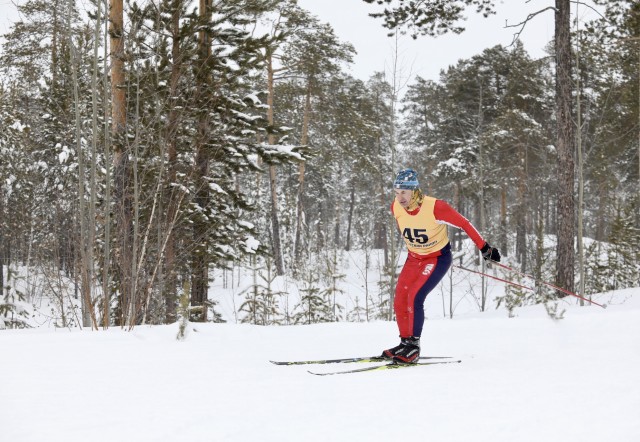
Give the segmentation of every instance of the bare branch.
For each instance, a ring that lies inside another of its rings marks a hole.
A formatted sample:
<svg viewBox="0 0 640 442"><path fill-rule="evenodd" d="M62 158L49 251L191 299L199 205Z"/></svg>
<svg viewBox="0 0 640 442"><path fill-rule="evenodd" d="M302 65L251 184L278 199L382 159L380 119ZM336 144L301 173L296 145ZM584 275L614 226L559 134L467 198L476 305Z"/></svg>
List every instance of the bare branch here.
<svg viewBox="0 0 640 442"><path fill-rule="evenodd" d="M515 33L512 41L508 47L512 46L517 41L524 30L528 22L536 16L548 10L554 10L555 12L555 7L550 6L548 7L533 13L529 14L526 19L519 23L511 25L505 20L505 28L514 28L519 27L520 29ZM584 2L577 0L572 0L571 3L580 5L585 6L593 11L599 15L603 19L607 19L599 11L592 6ZM526 0L526 3L530 3L531 0Z"/></svg>
<svg viewBox="0 0 640 442"><path fill-rule="evenodd" d="M601 18L606 20L606 17L602 15L599 11L592 6L586 3L579 1L571 1L571 3L572 3L580 5L585 6L593 11L598 14Z"/></svg>
<svg viewBox="0 0 640 442"><path fill-rule="evenodd" d="M555 7L550 6L530 14L521 22L517 24L509 25L506 19L505 21L505 28L520 28L514 35L513 39L511 43L508 47L512 46L517 41L524 30L526 24L536 16L548 10L556 11Z"/></svg>

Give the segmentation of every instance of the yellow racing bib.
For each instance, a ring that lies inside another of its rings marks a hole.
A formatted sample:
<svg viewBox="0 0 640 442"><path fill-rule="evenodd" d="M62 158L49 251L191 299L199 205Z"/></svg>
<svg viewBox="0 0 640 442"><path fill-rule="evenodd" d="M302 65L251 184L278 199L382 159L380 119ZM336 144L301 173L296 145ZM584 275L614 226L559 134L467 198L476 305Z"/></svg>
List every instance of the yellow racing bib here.
<svg viewBox="0 0 640 442"><path fill-rule="evenodd" d="M414 215L409 214L397 201L394 201L393 208L393 213L408 250L411 252L422 255L427 255L438 251L447 245L449 241L447 231L447 225L436 220L434 213L434 209L436 198L425 196L418 212Z"/></svg>

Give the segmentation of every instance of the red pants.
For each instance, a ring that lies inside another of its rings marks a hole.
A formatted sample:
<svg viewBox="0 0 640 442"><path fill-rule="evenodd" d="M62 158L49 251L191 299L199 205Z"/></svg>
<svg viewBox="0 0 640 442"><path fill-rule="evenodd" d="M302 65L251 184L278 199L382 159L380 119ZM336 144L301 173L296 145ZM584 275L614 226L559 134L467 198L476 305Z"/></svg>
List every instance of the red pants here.
<svg viewBox="0 0 640 442"><path fill-rule="evenodd" d="M421 336L424 320L424 304L426 297L442 279L451 266L452 260L450 248L447 244L439 256L420 257L414 254L409 254L398 279L395 293L394 308L399 331L401 337Z"/></svg>

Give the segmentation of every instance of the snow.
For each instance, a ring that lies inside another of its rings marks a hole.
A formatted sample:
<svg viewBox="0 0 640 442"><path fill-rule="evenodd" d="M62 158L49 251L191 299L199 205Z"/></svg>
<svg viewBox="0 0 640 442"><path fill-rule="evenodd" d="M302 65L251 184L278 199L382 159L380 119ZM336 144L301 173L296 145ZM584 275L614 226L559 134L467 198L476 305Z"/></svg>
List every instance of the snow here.
<svg viewBox="0 0 640 442"><path fill-rule="evenodd" d="M249 94L245 96L245 100L251 101L254 106L256 106L262 104L261 100L259 98L256 94Z"/></svg>
<svg viewBox="0 0 640 442"><path fill-rule="evenodd" d="M445 161L439 162L439 168L438 172L445 169L449 169L454 173L462 173L467 171L467 168L464 163L460 159L456 158L450 158Z"/></svg>
<svg viewBox="0 0 640 442"><path fill-rule="evenodd" d="M244 220L239 220L237 224L246 228L251 229L255 228L255 225L251 222Z"/></svg>
<svg viewBox="0 0 640 442"><path fill-rule="evenodd" d="M23 130L26 128L28 127L20 122L16 121L10 126L9 127L19 132L25 131Z"/></svg>
<svg viewBox="0 0 640 442"><path fill-rule="evenodd" d="M640 441L640 369L640 288L601 295L597 300L611 304L608 309L568 305L565 320L551 321L540 305L519 309L519 318L511 319L499 311L469 315L456 319L428 319L423 337L423 354L459 356L463 364L423 367L318 378L307 373L310 366L274 366L268 360L293 360L374 355L397 340L394 322L336 323L302 326L265 327L230 324L192 324L186 341L176 341L178 325L138 327L129 332L115 327L105 331L54 329L9 330L0 333L3 387L0 393L0 441L110 441L117 440L148 441L317 441L397 440L399 432L421 440L446 441ZM312 367L318 371L348 368L345 364Z"/></svg>
<svg viewBox="0 0 640 442"><path fill-rule="evenodd" d="M300 161L304 160L302 156L298 153L293 150L297 146L289 145L272 145L264 143L261 143L261 147L268 153L269 151L274 152L279 152L291 157Z"/></svg>
<svg viewBox="0 0 640 442"><path fill-rule="evenodd" d="M248 235L245 242L245 246L244 248L246 253L255 253L258 249L261 243L254 236L250 235Z"/></svg>
<svg viewBox="0 0 640 442"><path fill-rule="evenodd" d="M62 164L66 163L69 157L71 152L67 146L62 146L61 149L62 149L58 156L59 163ZM60 147L59 143L57 146L56 144L56 148Z"/></svg>
<svg viewBox="0 0 640 442"><path fill-rule="evenodd" d="M178 325L139 326L130 331L116 327L98 331L58 328L37 315L30 321L41 328L0 331L0 441L57 442L130 440L138 442L179 441L343 441L410 439L455 442L601 441L636 442L640 439L640 305L640 287L595 295L592 300L609 305L607 310L594 306L579 307L571 296L558 301L565 313L562 320L550 320L543 305L516 308L511 319L504 308L494 309L496 298L504 294L504 283L488 280L489 309L481 313L478 308L478 276L455 268L426 299L426 324L422 338L423 355L457 357L462 363L322 377L310 375L307 370L323 372L368 366L364 364L276 366L268 360L299 360L377 355L398 342L396 324L388 321L350 322L266 327L236 323L246 289L252 282L251 271L235 269L226 279L216 270L210 293L227 324L189 324L186 340L177 341ZM354 251L342 257L342 303L348 313L357 304L364 307L363 293L375 298L380 257L372 250L367 271L363 251ZM288 292L280 307L292 315L299 295L296 281L275 279L272 290ZM56 314L44 291L39 302L41 315ZM25 269L18 269L18 282L26 281ZM455 307L453 319L449 319L449 302ZM450 302L450 280L454 283Z"/></svg>
<svg viewBox="0 0 640 442"><path fill-rule="evenodd" d="M228 193L224 191L221 186L216 183L214 183L210 182L209 185L210 190L219 194L226 194Z"/></svg>

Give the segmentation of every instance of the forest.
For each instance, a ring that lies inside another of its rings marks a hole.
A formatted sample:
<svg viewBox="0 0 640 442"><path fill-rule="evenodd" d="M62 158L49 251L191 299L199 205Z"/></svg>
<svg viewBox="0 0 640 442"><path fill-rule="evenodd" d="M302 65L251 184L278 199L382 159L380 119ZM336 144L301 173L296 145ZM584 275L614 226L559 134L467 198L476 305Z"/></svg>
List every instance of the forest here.
<svg viewBox="0 0 640 442"><path fill-rule="evenodd" d="M630 0L598 1L603 15L587 24L570 19L569 1L557 0L555 10L567 12L563 29L556 16L556 44L550 43L546 58L532 59L520 42L492 47L442 70L438 81L414 77L402 88L395 72L379 72L364 81L346 73L356 51L350 43L339 39L333 28L290 0L184 0L124 1L27 0L19 6L20 18L2 38L0 72L0 329L28 326L22 306L36 289L58 301L58 325L94 328L172 323L185 316L192 321L220 321L210 284L213 270L251 269L254 275L253 295L244 305L246 323L283 324L272 282L283 276L305 282L304 308L317 312L289 319L302 323L349 319L349 311L335 317L328 294L340 276L340 252L354 250L382 250L386 269L367 317L390 319L401 241L389 209L393 196L392 181L399 168L418 169L424 193L449 201L519 270L585 295L640 285L640 2ZM451 21L428 22L424 11L391 10L380 24L397 33L412 12L416 21L402 32L442 33ZM540 289L524 301L538 304L563 294ZM38 287L24 286L24 268L38 274ZM451 228L452 246L459 249L464 236ZM79 321L66 309L71 305L79 306ZM454 3L477 4L486 2L463 0Z"/></svg>

